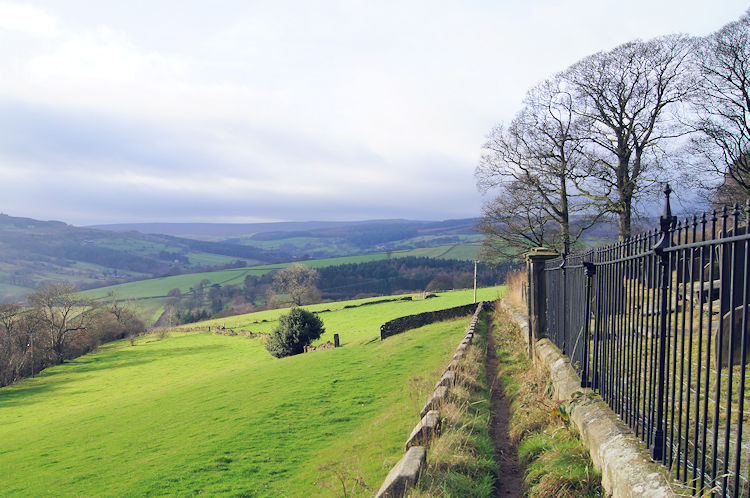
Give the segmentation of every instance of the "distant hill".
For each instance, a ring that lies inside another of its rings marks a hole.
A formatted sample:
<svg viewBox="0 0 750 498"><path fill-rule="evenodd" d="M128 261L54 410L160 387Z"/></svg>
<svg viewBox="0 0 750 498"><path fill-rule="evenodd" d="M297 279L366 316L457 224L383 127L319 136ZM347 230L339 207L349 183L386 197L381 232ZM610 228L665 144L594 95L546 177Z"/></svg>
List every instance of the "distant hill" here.
<svg viewBox="0 0 750 498"><path fill-rule="evenodd" d="M390 220L374 220L351 222L330 222L324 221L236 224L216 223L153 223L98 225L93 228L105 228L109 230L137 230L142 232L175 236L200 240L218 241L288 254L296 258L321 258L347 256L377 251L402 250L479 241L482 237L473 230L477 222L476 218L440 221Z"/></svg>
<svg viewBox="0 0 750 498"><path fill-rule="evenodd" d="M43 221L0 214L0 300L20 297L46 282L69 281L84 287L94 287L131 280L217 268L263 263L275 263L288 260L292 257L278 250L272 251L234 244L201 241L162 235L146 235L135 231L121 232L71 226L59 221Z"/></svg>
<svg viewBox="0 0 750 498"><path fill-rule="evenodd" d="M277 222L255 223L129 223L92 225L87 228L120 231L136 231L147 234L156 234L169 235L199 240L222 240L234 237L249 236L257 233L278 231L289 232L294 231L338 227L354 224L357 222L321 222L311 221L309 222Z"/></svg>

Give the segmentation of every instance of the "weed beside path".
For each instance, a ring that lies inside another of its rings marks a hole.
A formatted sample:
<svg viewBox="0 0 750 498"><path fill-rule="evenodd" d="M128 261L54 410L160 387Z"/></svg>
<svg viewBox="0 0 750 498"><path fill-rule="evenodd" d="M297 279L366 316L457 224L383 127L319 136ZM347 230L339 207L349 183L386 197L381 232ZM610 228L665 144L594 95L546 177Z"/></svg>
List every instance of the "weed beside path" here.
<svg viewBox="0 0 750 498"><path fill-rule="evenodd" d="M527 349L518 329L499 306L495 311L493 334L497 364L498 391L503 392L509 401L511 414L507 427L507 435L510 446L517 446L518 460L520 466L525 469L523 478L527 496L534 497L596 497L603 496L601 477L594 469L588 453L568 423L567 407L553 400L551 383L548 372L536 367L527 355ZM502 407L502 400L498 400L500 408L494 414L496 418L507 417ZM513 489L508 489L509 493L496 496L513 496ZM509 484L515 486L514 477L510 477ZM499 478L501 482L507 478L501 473Z"/></svg>

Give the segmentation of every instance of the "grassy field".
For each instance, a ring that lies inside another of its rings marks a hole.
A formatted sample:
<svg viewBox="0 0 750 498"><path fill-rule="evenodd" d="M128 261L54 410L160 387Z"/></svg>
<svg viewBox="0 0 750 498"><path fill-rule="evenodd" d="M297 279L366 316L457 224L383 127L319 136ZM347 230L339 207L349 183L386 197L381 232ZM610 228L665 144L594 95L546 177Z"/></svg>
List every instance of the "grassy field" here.
<svg viewBox="0 0 750 498"><path fill-rule="evenodd" d="M332 237L328 236L318 237L310 234L306 236L288 237L269 240L264 240L256 238L245 238L233 239L233 242L251 246L271 251L280 250L290 254L297 255L308 254L315 258L356 254L362 251L362 245L354 243L349 237ZM446 239L445 234L432 235L424 234L389 242L379 248L389 247L394 253L404 251L421 251L424 246L446 248L456 246L465 246L470 247L481 242L483 236L475 233L471 235L463 234L450 236L450 243Z"/></svg>
<svg viewBox="0 0 750 498"><path fill-rule="evenodd" d="M262 266L258 267L233 269L208 272L195 273L143 280L88 290L81 293L85 296L96 299L106 297L110 291L116 292L119 298L124 299L130 298L139 299L166 296L170 289L177 288L182 292L186 293L204 279L220 285L231 284L242 285L247 275L263 275L272 269L280 266Z"/></svg>
<svg viewBox="0 0 750 498"><path fill-rule="evenodd" d="M160 341L156 335L143 336L134 347L125 342L112 343L91 354L43 372L40 376L0 390L0 479L3 495L45 496L80 495L114 496L152 494L262 496L341 495L341 478L350 489L357 484L358 495L370 495L403 452L403 442L417 419L422 400L416 399L409 386L435 382L461 338L468 319L442 322L381 341L376 340L380 324L395 315L470 302L469 292L457 292L430 300L380 304L321 313L328 336L339 333L345 346L278 360L267 354L260 339L195 332L174 333ZM482 299L496 298L500 288L483 290ZM260 315L246 315L244 320L257 321Z"/></svg>
<svg viewBox="0 0 750 498"><path fill-rule="evenodd" d="M243 268L186 274L138 281L83 291L83 295L93 298L104 298L111 290L116 292L121 299L130 298L140 299L166 296L168 291L177 287L182 293L186 293L204 279L210 281L209 285L216 284L224 285L229 284L242 285L246 276L251 275L260 276L268 272L286 267L291 263L273 265L260 265ZM480 246L468 244L459 244L455 245L392 252L391 257L422 256L449 259L473 259ZM302 263L310 267L319 268L329 266L373 261L387 259L389 254L383 252L363 255L332 258L327 258L303 261Z"/></svg>
<svg viewBox="0 0 750 498"><path fill-rule="evenodd" d="M405 315L448 308L473 302L473 290L461 290L437 293L435 298L423 299L417 294L407 295L413 297L412 301L396 301L350 308L344 306L357 306L365 303L389 298L380 297L303 306L308 310L319 312L326 310L332 311L319 313L319 317L326 323L326 331L317 342L333 341L333 333L339 333L341 344L358 343L379 337L380 325L389 320ZM206 321L199 324L187 324L182 328L190 328L198 326L221 326L230 329L269 333L276 327L279 315L286 313L289 309L276 309ZM504 295L505 286L478 289L478 300L494 300Z"/></svg>

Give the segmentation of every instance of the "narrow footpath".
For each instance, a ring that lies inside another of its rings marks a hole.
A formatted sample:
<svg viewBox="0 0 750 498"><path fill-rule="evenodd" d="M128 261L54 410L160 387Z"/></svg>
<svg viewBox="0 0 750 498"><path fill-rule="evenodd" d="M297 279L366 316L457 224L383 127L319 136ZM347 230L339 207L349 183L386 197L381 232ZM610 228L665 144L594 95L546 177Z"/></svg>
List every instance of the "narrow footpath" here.
<svg viewBox="0 0 750 498"><path fill-rule="evenodd" d="M517 449L511 442L508 436L511 413L509 402L497 380L498 363L495 351L495 344L493 324L490 320L486 336L487 348L485 371L490 387L490 396L492 409L491 416L490 435L493 441L499 473L495 489L495 497L519 497L523 495L523 470L518 463Z"/></svg>

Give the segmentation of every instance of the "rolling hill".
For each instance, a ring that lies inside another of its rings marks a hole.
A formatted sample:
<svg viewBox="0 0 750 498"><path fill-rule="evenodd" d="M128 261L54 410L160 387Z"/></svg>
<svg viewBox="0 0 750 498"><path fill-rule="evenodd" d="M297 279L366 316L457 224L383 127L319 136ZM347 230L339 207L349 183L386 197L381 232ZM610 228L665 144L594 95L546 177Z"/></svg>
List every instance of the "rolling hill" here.
<svg viewBox="0 0 750 498"><path fill-rule="evenodd" d="M145 279L163 275L190 272L206 269L262 263L275 263L292 258L278 250L272 251L234 244L201 241L162 235L147 235L137 232L119 232L77 227L58 221L42 221L0 214L0 301L20 297L46 282L69 281L84 287L95 287L128 280Z"/></svg>
<svg viewBox="0 0 750 498"><path fill-rule="evenodd" d="M325 259L311 266L326 266L329 258L352 257L354 262L383 258L412 251L411 255L457 259L473 259L480 236L473 232L474 219L431 222L400 220L383 220L359 222L297 222L245 224L177 223L152 223L77 227L58 221L43 221L0 214L0 301L17 301L44 283L65 281L73 283L83 289L100 288L122 283L193 274L200 280L207 278L212 284L226 280L223 275L205 276L207 272L232 268L254 269L244 274L262 275L285 261ZM192 287L179 283L168 288Z"/></svg>
<svg viewBox="0 0 750 498"><path fill-rule="evenodd" d="M437 221L389 220L376 220L353 222L327 222L323 221L239 224L177 223L156 223L99 225L95 227L110 230L137 230L144 233L152 233L204 240L219 241L273 251L279 251L300 259L338 257L374 252L403 250L477 242L483 238L473 230L478 219L465 219Z"/></svg>

